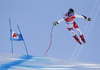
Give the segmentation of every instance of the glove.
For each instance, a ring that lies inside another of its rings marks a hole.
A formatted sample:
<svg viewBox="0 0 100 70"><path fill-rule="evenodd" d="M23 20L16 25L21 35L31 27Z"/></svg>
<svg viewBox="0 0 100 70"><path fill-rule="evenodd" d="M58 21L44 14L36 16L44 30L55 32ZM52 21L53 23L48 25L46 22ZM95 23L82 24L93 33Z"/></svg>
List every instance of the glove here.
<svg viewBox="0 0 100 70"><path fill-rule="evenodd" d="M89 21L91 21L91 18L85 18Z"/></svg>
<svg viewBox="0 0 100 70"><path fill-rule="evenodd" d="M91 21L91 18L87 18L86 16L82 15L83 17L89 21Z"/></svg>
<svg viewBox="0 0 100 70"><path fill-rule="evenodd" d="M54 25L60 24L57 22L53 22L53 26Z"/></svg>

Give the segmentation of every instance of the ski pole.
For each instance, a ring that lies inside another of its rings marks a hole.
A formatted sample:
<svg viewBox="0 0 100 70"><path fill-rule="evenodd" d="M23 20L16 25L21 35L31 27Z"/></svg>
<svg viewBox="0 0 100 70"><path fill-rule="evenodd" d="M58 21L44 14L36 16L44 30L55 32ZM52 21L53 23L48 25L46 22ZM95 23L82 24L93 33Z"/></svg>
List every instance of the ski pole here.
<svg viewBox="0 0 100 70"><path fill-rule="evenodd" d="M51 46L52 42L52 33L54 26L53 24L51 31L50 38L50 44L46 52L45 53L44 57L45 57Z"/></svg>

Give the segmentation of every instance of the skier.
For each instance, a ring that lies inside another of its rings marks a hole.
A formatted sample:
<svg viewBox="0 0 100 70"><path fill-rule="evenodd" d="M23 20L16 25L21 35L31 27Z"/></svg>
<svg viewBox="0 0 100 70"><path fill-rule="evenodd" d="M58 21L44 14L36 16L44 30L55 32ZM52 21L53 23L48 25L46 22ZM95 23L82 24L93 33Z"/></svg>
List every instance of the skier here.
<svg viewBox="0 0 100 70"><path fill-rule="evenodd" d="M74 18L78 17L79 18L83 18L89 21L91 21L91 18L87 18L87 17L83 15L79 15L75 14L73 9L71 7L66 14L60 19L56 22L53 23L53 25L56 25L60 23L64 20L66 21L66 24L68 29L72 34L72 35L75 39L80 45L82 44L76 35L74 31L74 29L78 32L81 39L85 44L86 42L82 33L80 29L79 28L79 27L74 20Z"/></svg>

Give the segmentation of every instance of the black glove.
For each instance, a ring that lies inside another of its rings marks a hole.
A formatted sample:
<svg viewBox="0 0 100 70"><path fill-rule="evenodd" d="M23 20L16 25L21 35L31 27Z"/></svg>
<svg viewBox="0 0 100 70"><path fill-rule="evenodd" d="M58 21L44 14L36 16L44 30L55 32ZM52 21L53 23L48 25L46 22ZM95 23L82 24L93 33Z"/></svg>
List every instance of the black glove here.
<svg viewBox="0 0 100 70"><path fill-rule="evenodd" d="M86 16L82 15L86 20L91 21L91 18L87 18Z"/></svg>
<svg viewBox="0 0 100 70"><path fill-rule="evenodd" d="M88 21L91 21L91 18L87 18Z"/></svg>
<svg viewBox="0 0 100 70"><path fill-rule="evenodd" d="M57 22L53 22L53 26L54 25L60 24Z"/></svg>

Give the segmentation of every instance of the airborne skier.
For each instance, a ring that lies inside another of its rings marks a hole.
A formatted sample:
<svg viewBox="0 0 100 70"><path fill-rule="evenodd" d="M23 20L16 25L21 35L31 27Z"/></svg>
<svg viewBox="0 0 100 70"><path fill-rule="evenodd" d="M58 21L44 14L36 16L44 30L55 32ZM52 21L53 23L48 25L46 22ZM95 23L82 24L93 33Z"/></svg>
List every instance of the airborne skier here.
<svg viewBox="0 0 100 70"><path fill-rule="evenodd" d="M73 9L71 7L66 14L60 19L56 22L53 23L53 25L56 25L60 23L65 20L66 22L67 27L68 29L72 34L72 35L75 39L80 45L82 44L76 35L74 31L74 29L78 32L81 39L85 44L86 42L82 33L80 29L79 28L79 27L74 20L76 17L81 18L83 18L89 21L91 21L91 18L87 18L87 17L83 15L79 15L75 14Z"/></svg>

